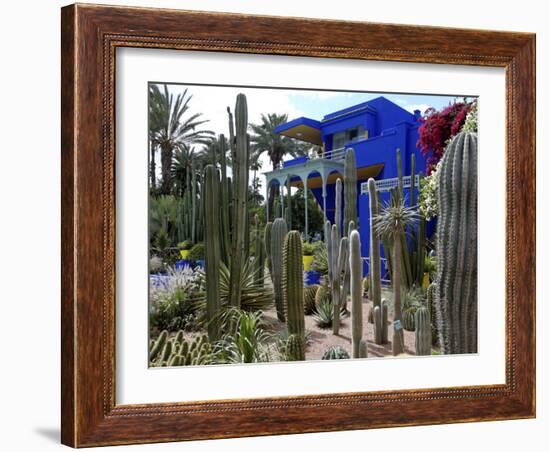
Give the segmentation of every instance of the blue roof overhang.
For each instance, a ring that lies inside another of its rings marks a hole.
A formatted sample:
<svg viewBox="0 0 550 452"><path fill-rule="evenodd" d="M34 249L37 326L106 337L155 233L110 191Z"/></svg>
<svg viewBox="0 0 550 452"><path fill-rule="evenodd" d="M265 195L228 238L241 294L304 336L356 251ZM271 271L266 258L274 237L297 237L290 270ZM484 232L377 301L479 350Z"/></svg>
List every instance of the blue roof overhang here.
<svg viewBox="0 0 550 452"><path fill-rule="evenodd" d="M322 145L321 125L319 121L304 117L301 117L280 125L275 128L275 132L281 135L293 138L317 145Z"/></svg>

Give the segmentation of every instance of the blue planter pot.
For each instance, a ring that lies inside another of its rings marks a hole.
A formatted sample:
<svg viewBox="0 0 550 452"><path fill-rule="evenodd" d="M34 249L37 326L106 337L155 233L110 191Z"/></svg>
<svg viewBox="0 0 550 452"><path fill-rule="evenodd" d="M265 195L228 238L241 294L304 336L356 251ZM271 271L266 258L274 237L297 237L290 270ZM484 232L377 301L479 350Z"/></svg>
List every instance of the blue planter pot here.
<svg viewBox="0 0 550 452"><path fill-rule="evenodd" d="M317 284L320 284L320 278L321 274L318 272L312 270L306 272L306 277L304 282L306 286Z"/></svg>
<svg viewBox="0 0 550 452"><path fill-rule="evenodd" d="M202 269L204 269L205 265L205 260L203 259L199 259L195 261L196 267L198 267Z"/></svg>
<svg viewBox="0 0 550 452"><path fill-rule="evenodd" d="M181 270L185 267L187 266L191 268L192 268L192 263L190 260L186 259L182 259L175 262L175 267L177 270Z"/></svg>

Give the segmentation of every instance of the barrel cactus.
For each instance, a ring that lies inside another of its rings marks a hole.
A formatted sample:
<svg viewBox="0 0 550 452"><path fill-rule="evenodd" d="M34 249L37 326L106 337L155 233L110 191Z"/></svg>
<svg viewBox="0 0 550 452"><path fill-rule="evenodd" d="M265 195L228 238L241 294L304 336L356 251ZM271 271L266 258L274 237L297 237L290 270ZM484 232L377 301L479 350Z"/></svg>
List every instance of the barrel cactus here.
<svg viewBox="0 0 550 452"><path fill-rule="evenodd" d="M421 307L416 310L415 317L415 323L416 327L415 334L416 355L430 355L431 353L432 336L431 331L431 323L429 311L426 307Z"/></svg>
<svg viewBox="0 0 550 452"><path fill-rule="evenodd" d="M292 355L294 361L305 360L305 327L304 310L303 287L302 254L302 240L299 231L290 231L285 238L283 257L283 273L284 303L289 335L296 337L295 341L297 342L295 349L296 353Z"/></svg>
<svg viewBox="0 0 550 452"><path fill-rule="evenodd" d="M415 329L415 314L418 308L414 307L409 307L403 311L403 317L402 322L403 328L407 331L414 331Z"/></svg>
<svg viewBox="0 0 550 452"><path fill-rule="evenodd" d="M350 355L349 354L343 347L339 346L331 346L324 352L321 359L324 360L346 359L350 359Z"/></svg>
<svg viewBox="0 0 550 452"><path fill-rule="evenodd" d="M281 218L276 218L271 229L271 264L272 278L276 309L278 318L281 322L285 322L285 315L284 311L282 271L283 267L283 248L287 232L287 226L285 220Z"/></svg>
<svg viewBox="0 0 550 452"><path fill-rule="evenodd" d="M315 301L317 292L320 286L316 284L306 286L303 290L304 292L304 314L310 314L314 312L316 304Z"/></svg>
<svg viewBox="0 0 550 452"><path fill-rule="evenodd" d="M331 298L331 293L329 287L325 284L321 284L317 289L315 296L315 307L320 306L324 303L331 303L332 297Z"/></svg>
<svg viewBox="0 0 550 452"><path fill-rule="evenodd" d="M478 147L476 134L466 132L462 132L455 136L447 147L440 166L438 184L439 209L437 243L438 263L438 271L436 280L435 303L441 350L443 354L460 354L477 352L477 221L477 155Z"/></svg>

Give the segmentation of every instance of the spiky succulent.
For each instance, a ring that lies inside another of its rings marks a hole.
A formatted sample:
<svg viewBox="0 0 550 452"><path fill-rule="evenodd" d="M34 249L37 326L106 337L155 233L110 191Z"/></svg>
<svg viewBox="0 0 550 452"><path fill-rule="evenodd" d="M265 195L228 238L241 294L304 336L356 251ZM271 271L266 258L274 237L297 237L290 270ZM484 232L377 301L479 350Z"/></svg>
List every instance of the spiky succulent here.
<svg viewBox="0 0 550 452"><path fill-rule="evenodd" d="M346 359L350 359L350 355L349 354L345 349L340 346L331 346L323 353L322 360Z"/></svg>
<svg viewBox="0 0 550 452"><path fill-rule="evenodd" d="M319 327L324 329L332 327L333 321L333 307L332 302L328 300L324 300L317 305L314 312L312 316L314 320ZM340 309L340 319L344 318L344 312Z"/></svg>

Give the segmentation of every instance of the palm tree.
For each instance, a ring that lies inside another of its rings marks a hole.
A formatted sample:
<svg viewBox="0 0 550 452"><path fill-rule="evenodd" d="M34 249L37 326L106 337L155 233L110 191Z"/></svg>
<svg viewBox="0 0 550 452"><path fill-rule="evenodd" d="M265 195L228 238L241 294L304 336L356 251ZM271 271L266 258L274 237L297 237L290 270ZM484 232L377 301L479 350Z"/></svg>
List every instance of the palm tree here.
<svg viewBox="0 0 550 452"><path fill-rule="evenodd" d="M189 183L188 179L189 173L193 168L193 163L196 156L193 148L186 145L183 145L178 147L174 153L171 168L171 177L173 192L175 196L183 197L184 192Z"/></svg>
<svg viewBox="0 0 550 452"><path fill-rule="evenodd" d="M251 161L259 162L259 156L265 152L268 155L274 170L280 167L285 155L289 154L294 157L306 155L310 145L279 134L274 131L276 127L288 121L288 114L269 113L271 114L261 114L261 124L250 124L250 128L253 133L250 138L251 144ZM269 198L271 212L272 210L272 203L279 190L278 185L272 185L270 189L271 192Z"/></svg>
<svg viewBox="0 0 550 452"><path fill-rule="evenodd" d="M387 205L374 219L374 227L377 234L390 240L393 245L392 268L392 279L394 302L394 326L392 343L393 355L395 356L404 352L404 344L403 329L401 325L402 321L401 292L401 271L403 234L404 234L408 226L413 225L418 217L417 213L413 208L405 206L403 197L398 195L394 197L395 201L391 205Z"/></svg>
<svg viewBox="0 0 550 452"><path fill-rule="evenodd" d="M170 181L172 161L174 151L184 145L195 143L202 143L214 134L210 130L196 129L207 121L199 119L203 114L197 113L184 117L190 108L189 104L192 98L186 88L183 93L177 94L174 101L174 95L169 93L167 84L163 84L163 91L156 84L152 84L149 91L150 101L149 117L150 137L153 156L151 160L154 161L154 149L158 147L161 152L161 165L162 183L160 192L167 195L170 191Z"/></svg>

